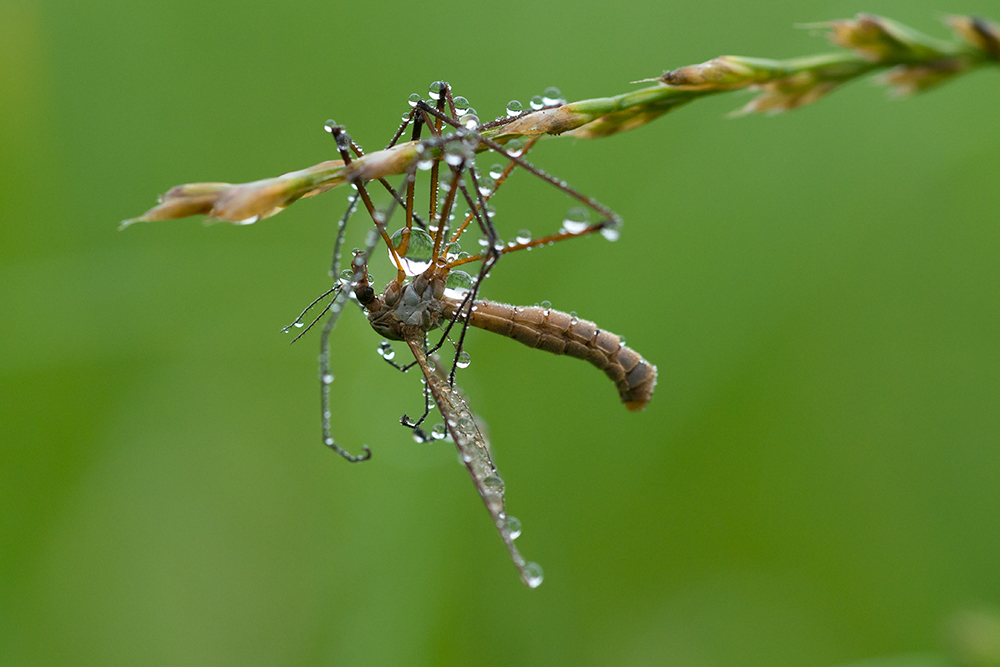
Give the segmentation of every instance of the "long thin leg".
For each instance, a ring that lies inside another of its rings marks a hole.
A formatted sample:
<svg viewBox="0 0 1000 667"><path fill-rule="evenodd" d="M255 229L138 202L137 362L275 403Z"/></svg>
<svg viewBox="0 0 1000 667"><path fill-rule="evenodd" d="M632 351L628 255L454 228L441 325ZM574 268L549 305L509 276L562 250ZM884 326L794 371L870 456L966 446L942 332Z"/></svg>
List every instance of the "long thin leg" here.
<svg viewBox="0 0 1000 667"><path fill-rule="evenodd" d="M320 339L321 347L319 358L319 370L321 390L322 433L323 443L348 461L358 462L371 458L371 450L367 445L363 445L363 453L355 456L337 444L332 436L331 421L330 387L334 379L330 365L330 336L336 325L348 297L365 277L363 269L355 272L352 278L340 291L329 307L330 316L323 328ZM369 231L365 249L353 264L357 266L367 266L368 259L378 240L378 234Z"/></svg>

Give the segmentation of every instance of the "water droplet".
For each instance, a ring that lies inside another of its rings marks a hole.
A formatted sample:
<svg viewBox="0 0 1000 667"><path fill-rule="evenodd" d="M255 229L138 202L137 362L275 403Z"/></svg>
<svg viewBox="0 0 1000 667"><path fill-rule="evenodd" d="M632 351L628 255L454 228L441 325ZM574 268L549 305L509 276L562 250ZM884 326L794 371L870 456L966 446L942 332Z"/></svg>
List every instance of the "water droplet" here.
<svg viewBox="0 0 1000 667"><path fill-rule="evenodd" d="M626 346L626 342L625 337L621 336L619 338L619 347L622 348Z"/></svg>
<svg viewBox="0 0 1000 667"><path fill-rule="evenodd" d="M336 121L332 119L328 119L324 124L324 131L332 133L337 126Z"/></svg>
<svg viewBox="0 0 1000 667"><path fill-rule="evenodd" d="M510 533L510 538L513 540L518 538L522 532L522 524L515 516L507 516L506 523L507 528Z"/></svg>
<svg viewBox="0 0 1000 667"><path fill-rule="evenodd" d="M478 189L480 194L485 197L490 196L495 188L495 181L489 177L481 177L478 182Z"/></svg>
<svg viewBox="0 0 1000 667"><path fill-rule="evenodd" d="M304 326L304 322L300 319L298 319L292 323L295 328L301 328Z"/></svg>
<svg viewBox="0 0 1000 667"><path fill-rule="evenodd" d="M505 485L502 479L498 476L494 475L490 475L483 479L482 484L487 491L498 494L502 494L504 491Z"/></svg>
<svg viewBox="0 0 1000 667"><path fill-rule="evenodd" d="M543 300L540 304L542 308L546 309L550 309L552 305L550 301L546 300Z"/></svg>
<svg viewBox="0 0 1000 667"><path fill-rule="evenodd" d="M504 146L505 150L513 157L519 157L523 151L524 143L519 139L515 138L508 141Z"/></svg>
<svg viewBox="0 0 1000 667"><path fill-rule="evenodd" d="M334 375L329 373L322 375L321 380L322 384L327 385L331 385L334 380Z"/></svg>
<svg viewBox="0 0 1000 667"><path fill-rule="evenodd" d="M524 229L518 231L515 238L518 244L525 244L531 242L532 236L530 230Z"/></svg>
<svg viewBox="0 0 1000 667"><path fill-rule="evenodd" d="M447 163L452 166L458 166L472 158L472 153L465 145L460 142L452 142L447 145L444 152L444 158Z"/></svg>
<svg viewBox="0 0 1000 667"><path fill-rule="evenodd" d="M538 95L534 95L530 101L530 105L533 110L537 110L542 109L545 105L542 96Z"/></svg>
<svg viewBox="0 0 1000 667"><path fill-rule="evenodd" d="M456 363L457 367L463 369L468 367L471 363L471 357L469 353L463 350L463 351L459 353Z"/></svg>
<svg viewBox="0 0 1000 667"><path fill-rule="evenodd" d="M391 360L395 357L395 352L390 342L384 340L380 343L377 351L380 356L387 360Z"/></svg>
<svg viewBox="0 0 1000 667"><path fill-rule="evenodd" d="M561 96L561 91L555 87L548 87L543 92L542 98L545 105L552 105L564 103Z"/></svg>
<svg viewBox="0 0 1000 667"><path fill-rule="evenodd" d="M452 270L449 274L446 280L446 291L451 292L447 295L453 298L463 298L472 287L473 280L471 275L466 272L459 270Z"/></svg>
<svg viewBox="0 0 1000 667"><path fill-rule="evenodd" d="M539 564L535 562L527 562L524 566L525 583L531 588L537 588L543 582L544 576L543 570Z"/></svg>
<svg viewBox="0 0 1000 667"><path fill-rule="evenodd" d="M468 100L463 96L458 96L453 98L456 114L460 117L464 116L468 111L470 106Z"/></svg>
<svg viewBox="0 0 1000 667"><path fill-rule="evenodd" d="M601 229L600 234L607 240L613 242L618 240L620 236L620 229L617 227L606 226Z"/></svg>
<svg viewBox="0 0 1000 667"><path fill-rule="evenodd" d="M586 208L579 207L574 207L568 211L562 225L563 229L570 234L579 234L586 230L589 225L589 214Z"/></svg>
<svg viewBox="0 0 1000 667"><path fill-rule="evenodd" d="M421 96L417 93L413 93L408 97L408 102L411 107L416 107L421 100Z"/></svg>
<svg viewBox="0 0 1000 667"><path fill-rule="evenodd" d="M488 173L490 177L494 179L498 179L502 176L504 168L501 164L495 164L490 168Z"/></svg>
<svg viewBox="0 0 1000 667"><path fill-rule="evenodd" d="M445 424L441 423L436 423L433 427L431 431L432 438L439 440L443 439L448 436L447 430Z"/></svg>
<svg viewBox="0 0 1000 667"><path fill-rule="evenodd" d="M402 260L404 271L411 276L415 276L426 270L429 266L433 252L434 242L430 235L424 230L415 227L409 230L402 228L393 233L390 239ZM393 253L389 253L391 258Z"/></svg>
<svg viewBox="0 0 1000 667"><path fill-rule="evenodd" d="M506 107L506 112L508 116L514 116L519 114L523 111L523 107L521 103L517 100L511 100Z"/></svg>
<svg viewBox="0 0 1000 667"><path fill-rule="evenodd" d="M324 438L324 443L328 446L334 446L335 442L332 436L328 436Z"/></svg>
<svg viewBox="0 0 1000 667"><path fill-rule="evenodd" d="M462 118L462 122L467 130L474 130L479 124L479 120L478 116L472 113L470 113Z"/></svg>
<svg viewBox="0 0 1000 667"><path fill-rule="evenodd" d="M446 89L447 85L444 81L436 81L430 84L428 92L429 96L432 100L436 100L440 99L443 92Z"/></svg>
<svg viewBox="0 0 1000 667"><path fill-rule="evenodd" d="M348 282L354 279L354 271L350 269L344 269L340 274L340 279Z"/></svg>

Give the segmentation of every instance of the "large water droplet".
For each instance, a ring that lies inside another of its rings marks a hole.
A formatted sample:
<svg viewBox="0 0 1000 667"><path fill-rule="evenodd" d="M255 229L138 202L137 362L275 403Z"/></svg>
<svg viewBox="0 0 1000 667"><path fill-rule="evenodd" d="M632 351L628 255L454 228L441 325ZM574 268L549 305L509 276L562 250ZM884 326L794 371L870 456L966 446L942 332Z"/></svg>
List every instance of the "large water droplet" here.
<svg viewBox="0 0 1000 667"><path fill-rule="evenodd" d="M515 237L517 243L521 244L525 244L531 242L532 236L530 230L524 229L518 231Z"/></svg>
<svg viewBox="0 0 1000 667"><path fill-rule="evenodd" d="M498 179L502 176L504 169L503 165L498 164L494 164L488 171L489 176L494 179Z"/></svg>
<svg viewBox="0 0 1000 667"><path fill-rule="evenodd" d="M403 262L403 267L407 275L414 276L428 269L433 252L434 242L430 235L424 230L415 227L408 230L404 228L396 231L391 237L392 242ZM405 250L403 245L405 239Z"/></svg>
<svg viewBox="0 0 1000 667"><path fill-rule="evenodd" d="M408 99L409 106L414 107L422 100L421 96L417 93L412 93Z"/></svg>
<svg viewBox="0 0 1000 667"><path fill-rule="evenodd" d="M433 438L439 440L443 439L448 436L447 430L445 424L441 423L436 423L431 430L431 434Z"/></svg>
<svg viewBox="0 0 1000 667"><path fill-rule="evenodd" d="M441 96L447 85L444 81L436 81L430 84L428 93L430 98L433 100L437 100L441 98Z"/></svg>
<svg viewBox="0 0 1000 667"><path fill-rule="evenodd" d="M563 229L570 234L579 234L586 230L589 225L589 214L586 208L579 207L574 207L568 211L562 225Z"/></svg>
<svg viewBox="0 0 1000 667"><path fill-rule="evenodd" d="M511 100L506 107L506 112L508 116L514 116L519 114L523 111L523 107L521 103L517 100Z"/></svg>
<svg viewBox="0 0 1000 667"><path fill-rule="evenodd" d="M548 87L543 92L542 98L545 105L552 105L564 103L559 89L555 87Z"/></svg>
<svg viewBox="0 0 1000 667"><path fill-rule="evenodd" d="M505 150L513 157L519 157L523 151L524 143L519 139L515 138L508 141L504 146Z"/></svg>
<svg viewBox="0 0 1000 667"><path fill-rule="evenodd" d="M550 309L552 305L550 301L546 300L543 300L540 304L542 308L546 309Z"/></svg>
<svg viewBox="0 0 1000 667"><path fill-rule="evenodd" d="M449 293L448 296L455 298L464 298L467 292L471 289L473 280L471 275L466 272L459 270L452 270L449 274L446 280L446 289Z"/></svg>
<svg viewBox="0 0 1000 667"><path fill-rule="evenodd" d="M453 101L455 106L456 114L460 117L464 116L468 112L470 105L467 99L463 96L456 96Z"/></svg>
<svg viewBox="0 0 1000 667"><path fill-rule="evenodd" d="M531 588L537 588L543 581L544 577L544 573L540 565L535 562L529 562L525 564L524 569L525 583Z"/></svg>
<svg viewBox="0 0 1000 667"><path fill-rule="evenodd" d="M530 101L530 105L533 110L537 110L542 109L545 105L542 96L538 95L534 95Z"/></svg>
<svg viewBox="0 0 1000 667"><path fill-rule="evenodd" d="M332 132L337 126L336 121L332 119L328 119L324 124L324 130L328 132Z"/></svg>
<svg viewBox="0 0 1000 667"><path fill-rule="evenodd" d="M463 350L458 356L456 362L457 367L463 369L468 367L471 363L471 356L468 352Z"/></svg>
<svg viewBox="0 0 1000 667"><path fill-rule="evenodd" d="M478 126L480 121L477 115L473 113L469 113L462 118L462 122L466 129L473 130Z"/></svg>

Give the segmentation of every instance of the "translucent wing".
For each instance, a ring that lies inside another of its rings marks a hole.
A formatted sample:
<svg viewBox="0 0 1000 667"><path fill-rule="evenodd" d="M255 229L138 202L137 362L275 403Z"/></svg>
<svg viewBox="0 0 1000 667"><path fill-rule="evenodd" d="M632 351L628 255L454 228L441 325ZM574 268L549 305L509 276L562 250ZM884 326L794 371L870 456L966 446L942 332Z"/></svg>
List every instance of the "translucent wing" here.
<svg viewBox="0 0 1000 667"><path fill-rule="evenodd" d="M423 373L432 396L457 447L463 462L465 463L524 584L534 589L541 584L543 576L540 566L533 562L526 562L515 545L514 540L520 533L519 525L506 514L504 499L504 483L491 459L488 443L463 395L444 378L431 369L423 349L423 341L413 337L406 340Z"/></svg>

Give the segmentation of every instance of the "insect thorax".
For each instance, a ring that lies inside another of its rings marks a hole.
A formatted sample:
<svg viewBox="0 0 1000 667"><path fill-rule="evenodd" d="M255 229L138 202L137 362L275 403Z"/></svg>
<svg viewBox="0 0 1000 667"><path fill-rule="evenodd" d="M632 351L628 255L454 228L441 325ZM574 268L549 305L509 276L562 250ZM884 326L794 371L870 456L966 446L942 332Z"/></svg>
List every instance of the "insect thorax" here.
<svg viewBox="0 0 1000 667"><path fill-rule="evenodd" d="M418 276L411 282L400 287L394 280L387 286L382 296L369 306L368 318L373 329L381 335L390 340L406 340L406 329L426 332L437 327L442 317L445 280L443 276L435 275L428 277L426 273Z"/></svg>

